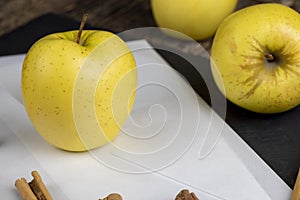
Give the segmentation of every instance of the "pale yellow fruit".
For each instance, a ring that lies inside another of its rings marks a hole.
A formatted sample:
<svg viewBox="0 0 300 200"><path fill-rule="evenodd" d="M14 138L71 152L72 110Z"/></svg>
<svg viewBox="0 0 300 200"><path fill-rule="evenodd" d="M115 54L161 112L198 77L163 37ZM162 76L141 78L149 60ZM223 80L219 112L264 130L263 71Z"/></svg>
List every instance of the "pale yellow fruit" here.
<svg viewBox="0 0 300 200"><path fill-rule="evenodd" d="M264 113L276 113L286 111L300 104L300 16L297 12L290 8L279 4L258 4L238 11L226 18L219 27L214 39L211 52L213 74L219 88L223 88L223 83L225 89L224 93L229 100L242 107L255 112Z"/></svg>
<svg viewBox="0 0 300 200"><path fill-rule="evenodd" d="M67 32L52 34L45 37L36 42L31 48L27 54L23 64L22 73L22 92L24 104L30 119L37 130L46 141L55 146L62 149L72 151L83 151L102 146L116 137L129 115L134 102L137 83L136 64L133 56L126 44L118 37L110 32L100 31L83 31L81 39L81 45L73 41L77 35L78 31ZM90 82L89 78L79 74L84 67L89 70L91 66L90 74L95 74L91 67L99 69L101 76L99 74L99 80L95 80L95 90L91 89L91 94L87 93L75 93L82 85ZM95 131L92 119L94 116L99 130ZM94 112L85 113L88 106L94 108ZM78 102L78 98L85 105L81 107ZM74 109L78 113L75 118ZM88 127L82 131L80 127ZM86 98L89 94L93 99ZM81 83L80 80L86 80ZM87 116L91 117L90 121Z"/></svg>
<svg viewBox="0 0 300 200"><path fill-rule="evenodd" d="M219 1L203 0L151 0L151 7L154 18L159 27L171 29L183 33L196 40L206 39L212 36L223 19L231 13L235 8L238 0L217 0Z"/></svg>

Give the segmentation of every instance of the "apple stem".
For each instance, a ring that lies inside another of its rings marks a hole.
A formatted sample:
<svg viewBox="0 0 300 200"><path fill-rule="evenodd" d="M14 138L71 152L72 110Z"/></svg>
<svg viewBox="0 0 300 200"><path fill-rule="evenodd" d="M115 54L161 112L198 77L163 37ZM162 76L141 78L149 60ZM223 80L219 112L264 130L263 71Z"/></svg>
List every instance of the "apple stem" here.
<svg viewBox="0 0 300 200"><path fill-rule="evenodd" d="M266 60L269 62L273 62L275 59L275 57L270 53L269 53L265 55Z"/></svg>
<svg viewBox="0 0 300 200"><path fill-rule="evenodd" d="M77 35L76 42L76 43L81 44L81 41L80 41L82 33L85 23L86 23L88 14L84 14L82 18L82 19L79 30Z"/></svg>

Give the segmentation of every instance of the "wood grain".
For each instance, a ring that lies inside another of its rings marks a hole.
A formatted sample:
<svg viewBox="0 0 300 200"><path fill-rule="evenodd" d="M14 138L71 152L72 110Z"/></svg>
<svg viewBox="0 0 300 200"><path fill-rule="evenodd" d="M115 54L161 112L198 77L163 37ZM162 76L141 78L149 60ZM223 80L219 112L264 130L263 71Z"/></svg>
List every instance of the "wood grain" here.
<svg viewBox="0 0 300 200"><path fill-rule="evenodd" d="M147 26L156 26L151 14L150 0L93 0L47 0L0 0L0 36L20 26L37 17L49 12L70 17L79 21L81 18L82 14L87 12L89 15L89 23L94 26L100 27L111 30L115 32L119 32L133 28ZM300 6L300 2L293 0L240 0L236 9L255 4L265 2L274 2L286 4L291 6L293 5L295 9L299 10Z"/></svg>
<svg viewBox="0 0 300 200"><path fill-rule="evenodd" d="M0 0L0 36L10 32L16 28L21 26L33 19L47 13L53 13L68 17L79 21L84 13L88 13L88 23L92 26L118 33L131 29L142 27L155 27L156 25L151 12L150 0L83 0L31 0L12 0L8 1L4 0ZM168 46L172 45L172 48L176 47L184 52L182 53L196 52L194 44L176 41L170 38L148 36L148 40L155 44L159 44L163 43ZM290 0L239 0L236 10L251 5L264 2L271 2L284 3L288 5L300 8L300 1ZM199 42L209 53L212 40L211 39ZM197 52L204 56L203 52Z"/></svg>

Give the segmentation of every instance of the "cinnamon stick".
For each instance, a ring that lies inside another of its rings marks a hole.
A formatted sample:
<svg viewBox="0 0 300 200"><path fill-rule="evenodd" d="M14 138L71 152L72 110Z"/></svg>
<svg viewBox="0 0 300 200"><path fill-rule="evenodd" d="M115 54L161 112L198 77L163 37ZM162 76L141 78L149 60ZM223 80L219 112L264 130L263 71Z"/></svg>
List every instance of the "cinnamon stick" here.
<svg viewBox="0 0 300 200"><path fill-rule="evenodd" d="M30 187L25 178L20 178L22 179L18 179L15 181L15 185L20 194L22 198L22 199L27 200L38 200L34 193L32 191Z"/></svg>
<svg viewBox="0 0 300 200"><path fill-rule="evenodd" d="M293 190L292 195L290 200L300 200L300 170L299 168L297 177Z"/></svg>
<svg viewBox="0 0 300 200"><path fill-rule="evenodd" d="M106 197L102 199L98 199L101 200L122 200L122 199L121 195L120 195L116 193L111 193L113 194L110 194Z"/></svg>
<svg viewBox="0 0 300 200"><path fill-rule="evenodd" d="M176 197L175 200L199 200L197 196L192 192L190 194L189 190L185 189L183 190L181 190Z"/></svg>
<svg viewBox="0 0 300 200"><path fill-rule="evenodd" d="M28 184L25 178L18 179L15 181L15 185L20 194L23 199L24 200L53 200L47 188L43 182L41 177L37 171L32 171L31 175L33 176L33 180L30 182Z"/></svg>

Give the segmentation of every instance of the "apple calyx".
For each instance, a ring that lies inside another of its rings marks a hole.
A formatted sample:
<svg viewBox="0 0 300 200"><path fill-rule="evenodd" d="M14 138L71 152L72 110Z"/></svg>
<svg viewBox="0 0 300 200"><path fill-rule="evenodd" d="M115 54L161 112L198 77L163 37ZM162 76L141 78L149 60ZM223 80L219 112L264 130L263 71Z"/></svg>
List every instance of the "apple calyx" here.
<svg viewBox="0 0 300 200"><path fill-rule="evenodd" d="M273 69L281 66L281 67L287 64L286 61L285 56L286 56L282 49L279 49L275 50L266 50L264 54L264 60L265 66L269 69Z"/></svg>
<svg viewBox="0 0 300 200"><path fill-rule="evenodd" d="M80 45L82 45L81 37L84 26L87 20L87 18L88 14L84 13L86 14L83 14L82 20L80 26L77 36L75 39L76 40L74 41Z"/></svg>
<svg viewBox="0 0 300 200"><path fill-rule="evenodd" d="M273 54L269 53L267 54L265 54L266 61L270 62L274 62L276 60Z"/></svg>

